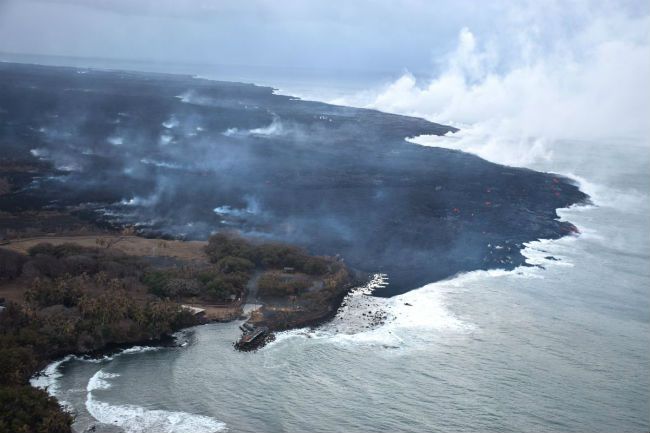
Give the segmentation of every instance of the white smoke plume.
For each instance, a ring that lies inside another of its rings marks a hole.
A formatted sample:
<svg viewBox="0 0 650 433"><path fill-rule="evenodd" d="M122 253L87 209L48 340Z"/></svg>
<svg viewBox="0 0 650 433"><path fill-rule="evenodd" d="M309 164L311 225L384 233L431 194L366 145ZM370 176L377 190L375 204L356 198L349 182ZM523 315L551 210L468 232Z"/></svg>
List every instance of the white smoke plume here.
<svg viewBox="0 0 650 433"><path fill-rule="evenodd" d="M461 128L461 132L450 137L418 137L414 141L420 144L457 148L506 164L527 165L534 161L551 157L545 142L566 139L636 138L647 144L650 136L650 13L632 16L605 7L597 13L593 10L575 32L568 33L556 32L551 36L539 33L549 25L545 18L518 16L510 30L511 38L506 41L495 39L479 40L468 27L459 32L457 48L445 58L439 72L430 80L422 80L407 72L397 80L378 90L368 91L337 99L332 102L421 117Z"/></svg>

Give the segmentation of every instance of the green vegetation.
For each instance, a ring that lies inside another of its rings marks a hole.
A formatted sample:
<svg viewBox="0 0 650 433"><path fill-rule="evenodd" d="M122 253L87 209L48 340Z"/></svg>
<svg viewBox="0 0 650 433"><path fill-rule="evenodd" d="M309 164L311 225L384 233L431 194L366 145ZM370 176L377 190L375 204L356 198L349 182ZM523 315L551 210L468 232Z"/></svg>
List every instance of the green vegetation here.
<svg viewBox="0 0 650 433"><path fill-rule="evenodd" d="M243 290L243 285L250 277L254 270L265 271L258 280L258 294L263 298L273 297L278 298L284 298L301 294L310 287L316 278L321 278L332 271L335 262L327 258L311 256L304 250L297 247L279 243L268 243L256 244L245 240L233 234L216 234L210 238L206 251L210 259L215 265L216 273L208 284L209 289L217 293L230 294L237 290Z"/></svg>
<svg viewBox="0 0 650 433"><path fill-rule="evenodd" d="M156 270L148 272L142 277L142 281L148 288L151 293L162 298L167 298L180 301L188 298L210 302L216 302L220 303L227 302L242 296L247 282L252 274L252 269L247 271L240 271L230 268L222 270L217 266L185 268L175 268L163 270Z"/></svg>
<svg viewBox="0 0 650 433"><path fill-rule="evenodd" d="M41 390L31 388L28 384L29 377L49 362L70 353L89 353L113 344L129 344L159 338L183 327L196 324L196 318L178 304L146 293L146 288L140 283L142 264L137 258L107 250L86 248L70 244L56 246L41 244L31 248L27 257L1 249L2 258L9 257L9 265L3 267L3 279L18 279L25 288L23 302L8 302L5 309L0 312L0 432L69 432L72 419L70 415L62 411L56 401ZM23 265L15 270L16 262Z"/></svg>
<svg viewBox="0 0 650 433"><path fill-rule="evenodd" d="M28 379L49 362L70 353L86 354L105 348L110 345L129 344L160 338L178 329L196 324L198 319L180 305L178 301L196 300L223 303L242 299L248 283L257 274L258 293L261 297L280 301L303 302L301 308L315 317L331 309L330 301L340 294L349 276L344 265L332 259L310 256L302 249L278 243L256 244L230 234L218 234L211 237L205 250L211 263L187 265L162 269L152 268L136 257L123 254L109 248L88 248L73 244L52 245L47 243L36 245L24 255L0 248L0 281L12 280L11 285L22 288L22 299L7 302L4 310L0 312L0 432L69 432L72 420L46 392L29 387ZM285 327L298 320L289 315L282 318Z"/></svg>
<svg viewBox="0 0 650 433"><path fill-rule="evenodd" d="M197 297L201 301L223 303L242 298L248 282L256 271L282 270L290 267L292 276L281 275L277 272L264 272L259 281L260 296L283 297L300 293L312 285L310 280L330 273L332 261L326 258L310 256L306 251L296 247L278 243L256 244L232 234L216 234L210 238L205 250L212 265L201 267L187 267L162 270L153 270L142 276L142 281L149 289L150 293L160 297L178 300Z"/></svg>
<svg viewBox="0 0 650 433"><path fill-rule="evenodd" d="M300 276L288 275L284 275L280 273L271 271L263 274L258 281L258 285L259 295L262 297L283 297L296 295L302 293L306 289L311 286L311 282L307 278Z"/></svg>
<svg viewBox="0 0 650 433"><path fill-rule="evenodd" d="M5 433L67 433L71 431L72 418L68 413L61 411L58 403L55 398L49 396L44 391L35 389L28 385L20 385L18 386L0 386L0 432Z"/></svg>
<svg viewBox="0 0 650 433"><path fill-rule="evenodd" d="M331 258L311 256L303 249L281 243L253 243L231 234L218 234L210 238L206 251L212 263L216 265L216 272L232 269L235 272L250 272L252 263L256 272L261 273L257 279L257 295L265 305L253 315L250 320L254 324L267 326L273 330L287 329L316 323L334 313L354 278L343 263ZM216 287L232 288L214 276L205 279L212 278ZM235 257L241 261L235 262Z"/></svg>
<svg viewBox="0 0 650 433"><path fill-rule="evenodd" d="M229 258L236 258L243 259L262 269L281 269L285 267L292 267L295 271L316 276L323 275L329 271L330 260L320 257L311 256L304 250L297 247L279 243L271 243L255 244L235 235L229 234L216 234L210 238L206 251L212 262L218 264L222 260Z"/></svg>

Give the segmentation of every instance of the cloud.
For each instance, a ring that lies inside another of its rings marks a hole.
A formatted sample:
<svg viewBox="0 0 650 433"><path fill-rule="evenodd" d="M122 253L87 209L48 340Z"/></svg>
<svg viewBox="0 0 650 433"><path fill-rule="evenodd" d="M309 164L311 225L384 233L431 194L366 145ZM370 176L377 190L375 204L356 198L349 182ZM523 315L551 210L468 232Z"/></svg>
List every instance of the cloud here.
<svg viewBox="0 0 650 433"><path fill-rule="evenodd" d="M543 141L563 139L595 139L617 137L640 137L647 143L650 137L650 14L632 16L609 10L580 15L578 30L572 33L553 30L552 35L539 33L549 29L542 20L516 15L508 31L518 39L502 42L488 39L483 44L469 28L460 29L456 49L447 55L440 72L430 79L419 79L407 72L397 80L375 91L367 91L337 99L331 102L379 109L385 111L416 116L461 127L462 132L452 138L421 138L415 141L427 145L443 145L472 151L490 159L510 164L527 164L536 159L549 157Z"/></svg>
<svg viewBox="0 0 650 433"><path fill-rule="evenodd" d="M432 54L443 52L456 31L460 20L473 8L471 0L360 0L352 2L341 0L285 0L281 1L261 0L91 0L6 0L8 6L0 15L0 52L134 60L200 65L247 65L278 68L297 67L318 71L329 70L362 70L399 72L404 68L419 70L430 65ZM482 14L474 14L471 18L474 27L486 27L492 16L491 7L485 7ZM215 67L183 72L203 74L224 70Z"/></svg>
<svg viewBox="0 0 650 433"><path fill-rule="evenodd" d="M161 62L154 70L193 73L229 80L262 82L301 96L292 85L305 89L304 97L413 115L461 127L463 131L445 142L485 155L479 149L505 147L506 137L514 151L507 152L507 162L515 164L548 156L544 140L628 135L648 137L650 56L650 3L644 0L573 0L569 1L497 0L480 4L470 0L368 0L350 1L253 0L245 2L229 0L4 0L5 8L0 10L0 51L9 52L154 61L126 65L137 70ZM250 70L222 65L253 65ZM331 88L346 97L333 99Z"/></svg>

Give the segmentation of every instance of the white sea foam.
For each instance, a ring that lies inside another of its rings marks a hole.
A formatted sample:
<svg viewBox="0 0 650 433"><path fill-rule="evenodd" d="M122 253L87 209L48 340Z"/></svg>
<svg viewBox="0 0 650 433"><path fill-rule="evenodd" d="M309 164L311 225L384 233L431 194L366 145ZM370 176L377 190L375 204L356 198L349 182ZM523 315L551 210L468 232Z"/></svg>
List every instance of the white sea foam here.
<svg viewBox="0 0 650 433"><path fill-rule="evenodd" d="M62 364L74 358L74 355L69 355L61 359L51 363L43 370L32 377L29 382L31 386L47 391L50 396L57 397L60 405L67 411L73 413L75 408L68 402L60 398L60 380L62 376L60 368Z"/></svg>
<svg viewBox="0 0 650 433"><path fill-rule="evenodd" d="M118 353L118 355L131 354L148 352L161 350L164 347L160 346L134 346L129 348L128 348Z"/></svg>
<svg viewBox="0 0 650 433"><path fill-rule="evenodd" d="M114 405L98 400L94 393L95 391L111 389L112 385L111 380L119 377L119 374L107 372L100 368L89 380L86 387L86 408L89 414L99 422L116 426L128 433L158 432L163 433L207 433L227 431L225 423L211 417L178 411L151 410L135 405ZM119 356L150 351L159 350L159 347L135 346L113 356ZM60 363L73 357L69 357L48 368L51 373L56 372ZM114 357L105 357L98 360L84 360L92 362L101 362L110 361ZM178 333L179 338L186 333Z"/></svg>
<svg viewBox="0 0 650 433"><path fill-rule="evenodd" d="M383 274L376 274L368 284L351 291L344 301L335 318L329 323L313 331L303 330L294 330L278 334L275 341L271 346L292 338L309 338L339 344L353 345L360 344L378 346L389 349L415 347L437 340L438 336L453 333L461 335L479 331L470 319L457 316L448 305L448 294L460 292L481 281L491 285L496 283L487 281L503 278L518 278L529 279L544 278L544 269L550 267L570 267L574 265L561 253L573 249L571 245L579 236L567 236L557 240L544 239L525 243L522 253L526 259L527 266L520 266L512 270L501 269L481 270L464 273L448 279L428 284L422 287L391 298L372 297L373 291L387 283L387 276ZM382 318L379 324L370 322L368 312L382 312ZM578 227L583 236L599 236L585 227ZM565 212L569 213L576 208L567 208ZM594 205L585 208L595 209Z"/></svg>
<svg viewBox="0 0 650 433"><path fill-rule="evenodd" d="M98 422L117 426L123 429L128 433L153 432L168 433L209 433L223 431L227 428L223 422L210 417L182 412L158 410L150 410L134 405L114 405L97 400L92 393L97 390L106 390L112 387L110 380L119 377L119 374L105 372L100 369L88 381L87 388L86 409Z"/></svg>
<svg viewBox="0 0 650 433"><path fill-rule="evenodd" d="M51 395L56 397L59 393L60 387L59 381L62 376L60 369L61 365L69 361L74 360L92 363L104 363L112 360L117 356L141 353L145 352L161 350L161 346L134 346L123 350L113 355L107 355L100 358L81 357L74 355L69 355L59 360L52 362L30 379L30 385L36 388L45 390ZM108 373L103 372L94 379L98 380L113 377ZM183 334L178 334L179 338Z"/></svg>
<svg viewBox="0 0 650 433"><path fill-rule="evenodd" d="M102 363L114 360L117 357L125 355L135 354L162 350L164 348L161 346L133 346L116 353L112 355L106 355L99 358L81 357L75 357L75 359L80 361L92 363Z"/></svg>
<svg viewBox="0 0 650 433"><path fill-rule="evenodd" d="M100 369L90 378L87 384L86 390L89 392L100 389L103 390L109 389L111 386L110 382L107 380L119 377L119 374L105 372L104 370Z"/></svg>
<svg viewBox="0 0 650 433"><path fill-rule="evenodd" d="M183 412L158 410L150 410L134 405L113 405L96 399L89 393L86 402L86 408L91 415L101 423L113 425L122 428L128 433L143 433L147 432L166 433L208 433L227 431L225 423L211 417Z"/></svg>
<svg viewBox="0 0 650 433"><path fill-rule="evenodd" d="M52 396L57 396L59 389L59 384L58 382L62 375L59 370L61 365L74 357L72 354L61 359L51 363L44 369L30 379L30 385L37 388L45 390Z"/></svg>
<svg viewBox="0 0 650 433"><path fill-rule="evenodd" d="M448 306L448 295L464 290L480 281L493 285L487 281L503 278L543 278L543 268L550 266L573 266L563 258L558 258L556 252L550 253L541 246L549 248L547 241L537 241L525 245L524 254L532 266L522 266L513 270L497 269L467 272L449 279L428 284L422 287L391 298L373 298L375 307L387 311L389 319L384 324L366 331L354 333L337 333L327 336L331 342L346 344L367 344L381 346L388 349L416 347L439 340L440 336L471 334L480 330L468 318L460 317Z"/></svg>
<svg viewBox="0 0 650 433"><path fill-rule="evenodd" d="M309 338L317 341L348 345L360 344L378 346L390 349L414 346L423 340L429 340L440 334L450 332L465 333L474 329L473 325L455 316L447 307L444 295L448 285L453 285L457 279L433 283L407 293L390 298L384 298L371 296L376 289L387 285L387 275L377 273L367 284L352 290L343 302L334 319L328 323L313 331L295 330L277 334L275 342L271 346L292 338ZM472 276L462 276L458 278L473 278Z"/></svg>

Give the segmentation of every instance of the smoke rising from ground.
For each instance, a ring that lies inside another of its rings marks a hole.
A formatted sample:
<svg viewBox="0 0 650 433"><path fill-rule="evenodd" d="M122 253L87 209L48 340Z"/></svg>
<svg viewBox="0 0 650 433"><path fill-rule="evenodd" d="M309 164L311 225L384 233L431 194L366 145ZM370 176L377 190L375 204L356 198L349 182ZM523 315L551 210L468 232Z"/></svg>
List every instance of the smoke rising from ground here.
<svg viewBox="0 0 650 433"><path fill-rule="evenodd" d="M404 137L451 133L453 128L410 117L299 100L273 94L273 89L244 84L216 82L181 76L102 71L79 74L77 69L0 64L0 107L3 111L0 133L0 144L7 157L28 165L39 161L45 168L12 194L0 196L0 207L7 211L53 209L81 213L94 221L115 226L133 225L140 233L204 239L215 231L236 230L246 235L298 244L318 254L340 255L355 268L370 272L390 273L393 294L467 270L519 266L524 260L519 250L531 239L560 237L575 232L573 225L558 220L555 210L586 199L577 187L561 177L495 165L467 153L412 145Z"/></svg>

